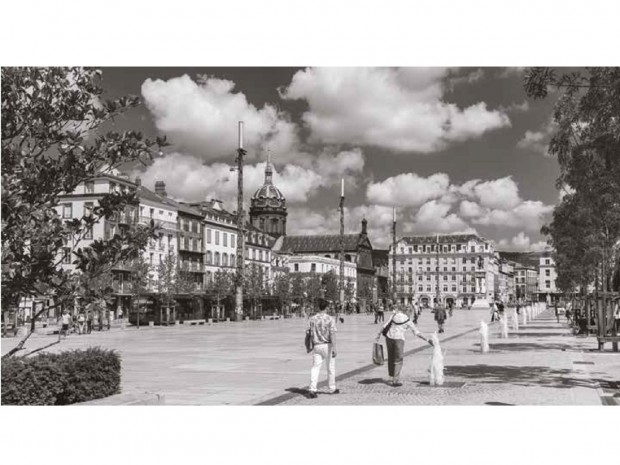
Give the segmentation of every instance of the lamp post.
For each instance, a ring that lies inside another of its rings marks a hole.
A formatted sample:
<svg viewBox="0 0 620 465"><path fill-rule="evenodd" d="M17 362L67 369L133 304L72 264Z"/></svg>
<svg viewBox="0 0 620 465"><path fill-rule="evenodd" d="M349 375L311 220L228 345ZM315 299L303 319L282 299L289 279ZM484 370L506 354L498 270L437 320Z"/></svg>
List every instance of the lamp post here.
<svg viewBox="0 0 620 465"><path fill-rule="evenodd" d="M439 278L440 280L439 269L439 234L437 234L436 247L436 303L437 307L439 307L440 299L440 288L439 290L440 283Z"/></svg>
<svg viewBox="0 0 620 465"><path fill-rule="evenodd" d="M341 309L344 305L344 254L345 250L344 237L344 202L345 198L344 193L344 178L341 178L341 189L339 209L340 211L340 252L339 275L339 294Z"/></svg>
<svg viewBox="0 0 620 465"><path fill-rule="evenodd" d="M397 298L397 286L396 282L397 278L396 271L396 222L395 207L393 207L393 211L392 234L392 248L393 252L392 271L393 276L392 285L392 293L394 301L394 304L396 304Z"/></svg>
<svg viewBox="0 0 620 465"><path fill-rule="evenodd" d="M236 160L238 177L237 216L237 245L236 249L237 257L236 270L237 268L236 285L235 316L237 321L243 321L243 286L245 266L245 247L243 203L243 159L246 153L243 147L243 121L239 121L238 129L239 141Z"/></svg>

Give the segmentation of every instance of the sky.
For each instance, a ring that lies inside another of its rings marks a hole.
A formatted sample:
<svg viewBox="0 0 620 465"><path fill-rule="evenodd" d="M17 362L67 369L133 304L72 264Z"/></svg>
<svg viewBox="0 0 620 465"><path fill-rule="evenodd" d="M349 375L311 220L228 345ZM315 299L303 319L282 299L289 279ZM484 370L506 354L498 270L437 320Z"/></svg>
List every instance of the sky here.
<svg viewBox="0 0 620 465"><path fill-rule="evenodd" d="M557 161L546 153L552 125L553 96L537 101L526 98L522 83L524 70L520 68L305 68L140 68L103 68L104 97L113 98L129 94L142 96L142 104L114 120L114 130L136 129L148 136L166 135L171 145L148 167L128 167L129 174L153 189L156 180L164 180L168 194L178 200L193 201L215 198L222 200L229 210L235 210L236 174L230 171L238 144L237 121L244 120L247 161L244 171L246 206L252 193L262 185L268 149L275 167L274 182L288 200L288 234L338 233L339 227L338 204L341 178L345 179L345 228L348 233L359 232L362 218L366 218L373 247L386 247L391 240L392 208L396 207L397 235L475 233L495 242L499 250L543 250L546 242L539 229L548 221L561 196L554 183L560 171Z"/></svg>

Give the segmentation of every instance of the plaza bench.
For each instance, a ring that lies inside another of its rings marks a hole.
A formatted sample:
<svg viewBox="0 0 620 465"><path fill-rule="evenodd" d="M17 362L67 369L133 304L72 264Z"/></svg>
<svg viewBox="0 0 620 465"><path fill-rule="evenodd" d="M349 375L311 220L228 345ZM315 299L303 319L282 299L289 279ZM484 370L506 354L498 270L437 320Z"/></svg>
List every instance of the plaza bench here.
<svg viewBox="0 0 620 465"><path fill-rule="evenodd" d="M193 320L184 320L182 324L185 325L202 325L206 324L206 320L204 319L197 319Z"/></svg>

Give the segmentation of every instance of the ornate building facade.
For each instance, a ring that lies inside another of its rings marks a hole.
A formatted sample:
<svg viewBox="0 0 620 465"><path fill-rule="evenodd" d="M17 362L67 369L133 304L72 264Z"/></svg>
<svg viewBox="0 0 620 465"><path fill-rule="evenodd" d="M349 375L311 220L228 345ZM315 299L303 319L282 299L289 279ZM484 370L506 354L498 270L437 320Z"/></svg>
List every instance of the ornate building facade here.
<svg viewBox="0 0 620 465"><path fill-rule="evenodd" d="M263 186L258 189L251 198L249 211L250 221L253 227L258 229L270 235L275 238L286 235L286 226L287 216L286 199L277 187L273 183L273 166L272 166L270 156L265 169L265 178Z"/></svg>

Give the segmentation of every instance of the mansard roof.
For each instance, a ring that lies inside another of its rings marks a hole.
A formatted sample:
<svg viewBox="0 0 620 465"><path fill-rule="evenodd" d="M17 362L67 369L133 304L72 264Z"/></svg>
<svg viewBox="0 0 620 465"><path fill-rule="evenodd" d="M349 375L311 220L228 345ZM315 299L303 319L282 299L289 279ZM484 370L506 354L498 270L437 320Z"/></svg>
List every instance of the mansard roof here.
<svg viewBox="0 0 620 465"><path fill-rule="evenodd" d="M340 234L334 234L332 235L310 235L284 236L281 250L282 252L297 253L332 253L340 251ZM360 234L344 234L344 248L345 252L356 252L359 246L365 243L370 244L367 237Z"/></svg>

